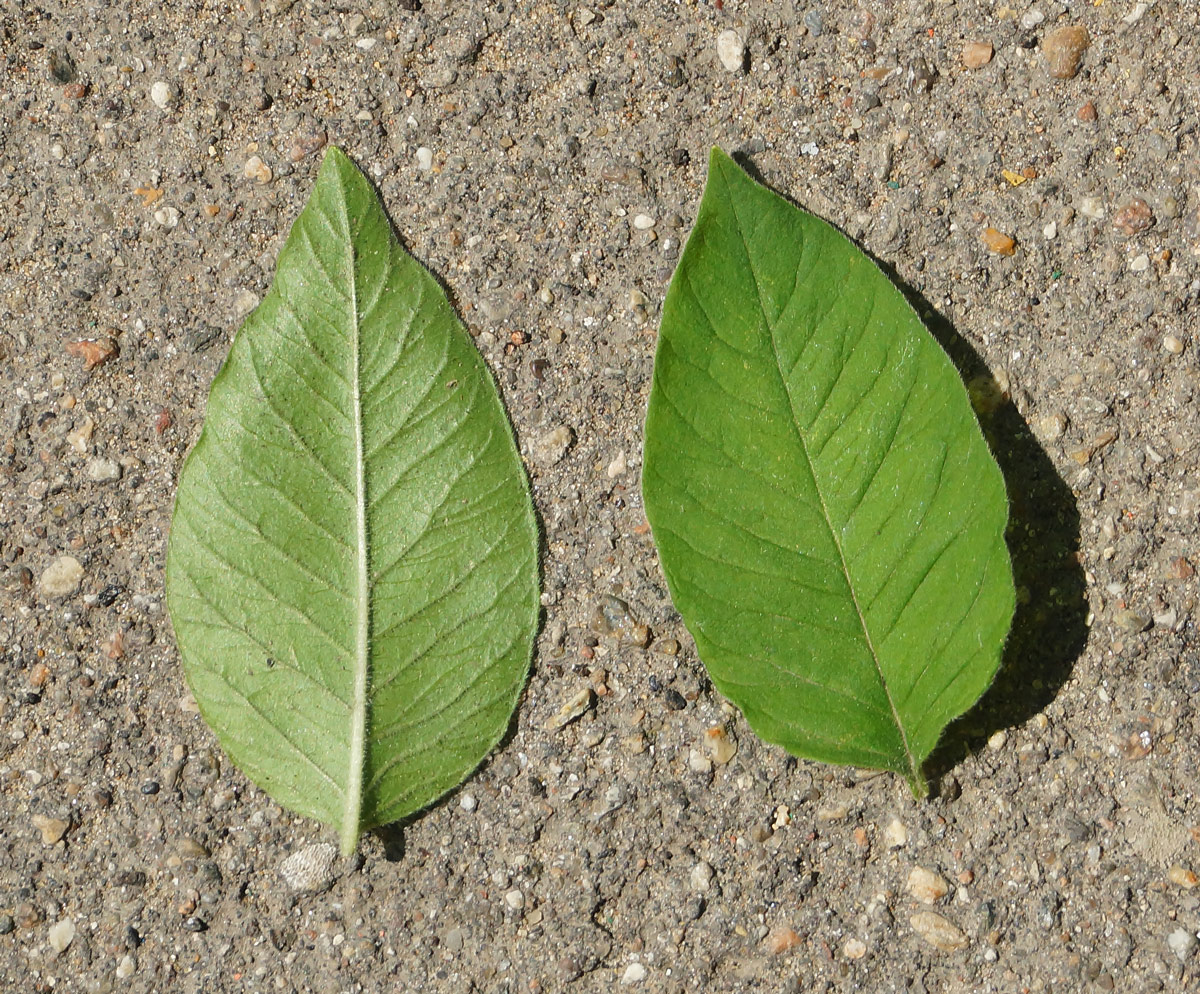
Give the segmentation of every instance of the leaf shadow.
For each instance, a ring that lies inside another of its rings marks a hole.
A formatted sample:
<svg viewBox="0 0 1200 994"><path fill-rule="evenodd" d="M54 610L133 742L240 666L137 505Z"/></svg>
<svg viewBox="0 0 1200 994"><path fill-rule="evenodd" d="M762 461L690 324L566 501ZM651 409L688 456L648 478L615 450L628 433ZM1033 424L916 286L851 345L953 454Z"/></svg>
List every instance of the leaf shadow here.
<svg viewBox="0 0 1200 994"><path fill-rule="evenodd" d="M949 725L924 767L935 794L944 776L967 755L977 754L995 731L1025 723L1052 702L1067 679L1088 638L1086 580L1080 560L1080 518L1075 498L1008 393L1001 391L981 355L919 291L905 282L890 265L871 256L907 299L949 356L972 395L984 399L979 417L987 442L1004 475L1011 511L1006 537L1012 561L1018 604L996 679L977 704Z"/></svg>
<svg viewBox="0 0 1200 994"><path fill-rule="evenodd" d="M968 712L949 724L924 767L933 793L938 794L948 773L966 757L980 752L993 732L1026 723L1054 700L1083 650L1087 637L1086 581L1080 558L1080 518L1075 496L1037 440L1011 397L992 388L996 405L979 419L989 446L1004 475L1011 508L1007 536L1017 594L1016 611L997 674L991 686ZM954 364L969 391L987 394L995 379L980 354L920 292L900 277L894 267L855 242L901 291ZM746 154L734 152L733 157L753 178L802 210L808 210L765 180Z"/></svg>

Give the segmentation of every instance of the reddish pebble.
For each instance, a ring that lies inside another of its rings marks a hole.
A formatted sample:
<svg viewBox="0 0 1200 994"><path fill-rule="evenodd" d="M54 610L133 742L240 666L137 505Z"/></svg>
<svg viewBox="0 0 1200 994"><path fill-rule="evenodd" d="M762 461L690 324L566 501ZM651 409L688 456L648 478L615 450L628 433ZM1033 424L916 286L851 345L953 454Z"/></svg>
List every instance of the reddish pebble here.
<svg viewBox="0 0 1200 994"><path fill-rule="evenodd" d="M84 370L90 370L102 364L118 354L117 346L113 339L112 338L86 339L67 343L65 347L68 354L84 358Z"/></svg>
<svg viewBox="0 0 1200 994"><path fill-rule="evenodd" d="M779 955L799 945L802 941L799 935L790 927L780 926L772 930L766 940L767 949L773 954Z"/></svg>
<svg viewBox="0 0 1200 994"><path fill-rule="evenodd" d="M1097 112L1094 103L1089 100L1078 109L1076 113L1076 119L1082 122L1089 123L1096 121L1097 117Z"/></svg>
<svg viewBox="0 0 1200 994"><path fill-rule="evenodd" d="M1168 574L1168 579L1187 580L1195 575L1195 570L1189 560L1181 556L1172 560Z"/></svg>
<svg viewBox="0 0 1200 994"><path fill-rule="evenodd" d="M156 434L160 435L170 427L173 423L173 417L169 409L163 408L158 415L155 426Z"/></svg>
<svg viewBox="0 0 1200 994"><path fill-rule="evenodd" d="M1151 208L1142 198L1135 198L1119 210L1114 218L1114 226L1120 229L1130 236L1144 232L1154 225L1156 219Z"/></svg>
<svg viewBox="0 0 1200 994"><path fill-rule="evenodd" d="M64 87L63 94L65 98L75 100L83 99L86 95L87 91L87 86L83 83L75 82Z"/></svg>

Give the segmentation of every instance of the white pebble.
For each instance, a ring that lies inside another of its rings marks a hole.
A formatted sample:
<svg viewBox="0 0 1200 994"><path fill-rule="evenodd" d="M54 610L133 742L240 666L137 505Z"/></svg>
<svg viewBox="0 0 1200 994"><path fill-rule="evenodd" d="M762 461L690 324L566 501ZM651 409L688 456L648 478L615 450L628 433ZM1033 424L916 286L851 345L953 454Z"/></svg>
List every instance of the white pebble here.
<svg viewBox="0 0 1200 994"><path fill-rule="evenodd" d="M319 892L328 889L334 881L334 864L337 857L337 848L330 844L322 843L308 846L290 855L279 864L279 872L289 887L294 891L307 892Z"/></svg>
<svg viewBox="0 0 1200 994"><path fill-rule="evenodd" d="M867 948L864 942L859 939L852 937L846 941L843 947L843 953L846 958L855 960L863 958L867 952Z"/></svg>
<svg viewBox="0 0 1200 994"><path fill-rule="evenodd" d="M121 960L116 968L115 973L118 979L126 979L134 974L136 967L136 963L130 955L125 955Z"/></svg>
<svg viewBox="0 0 1200 994"><path fill-rule="evenodd" d="M655 218L643 213L638 213L633 219L633 225L635 229L642 230L648 230L654 227L655 223Z"/></svg>
<svg viewBox="0 0 1200 994"><path fill-rule="evenodd" d="M1148 255L1144 253L1137 255L1130 263L1129 267L1132 272L1144 272L1150 267L1150 261Z"/></svg>
<svg viewBox="0 0 1200 994"><path fill-rule="evenodd" d="M899 818L893 817L885 827L883 832L885 842L889 848L900 848L907 844L908 836L906 826L901 822Z"/></svg>
<svg viewBox="0 0 1200 994"><path fill-rule="evenodd" d="M95 482L111 482L120 478L121 472L121 467L115 460L102 457L92 457L87 463L85 472L88 478Z"/></svg>
<svg viewBox="0 0 1200 994"><path fill-rule="evenodd" d="M465 793L460 798L459 804L462 810L469 812L474 811L477 805L477 801L473 795Z"/></svg>
<svg viewBox="0 0 1200 994"><path fill-rule="evenodd" d="M416 157L418 169L422 171L427 171L431 170L433 161L433 154L430 148L423 146L416 149Z"/></svg>
<svg viewBox="0 0 1200 994"><path fill-rule="evenodd" d="M711 865L704 861L699 861L690 872L689 879L693 890L703 893L710 889L715 874Z"/></svg>
<svg viewBox="0 0 1200 994"><path fill-rule="evenodd" d="M609 464L606 470L606 474L609 479L614 479L624 474L627 470L627 458L624 450L620 450Z"/></svg>
<svg viewBox="0 0 1200 994"><path fill-rule="evenodd" d="M56 953L61 953L66 950L73 940L76 933L75 925L71 919L65 918L50 926L48 933L48 940L50 945Z"/></svg>
<svg viewBox="0 0 1200 994"><path fill-rule="evenodd" d="M505 903L512 911L519 911L523 909L525 904L525 897L521 890L515 888L505 893Z"/></svg>
<svg viewBox="0 0 1200 994"><path fill-rule="evenodd" d="M949 885L944 878L935 872L923 867L917 866L912 869L907 879L906 888L909 894L917 900L927 904L934 904L948 893Z"/></svg>
<svg viewBox="0 0 1200 994"><path fill-rule="evenodd" d="M40 578L39 585L42 594L49 597L65 597L75 593L80 587L84 573L83 565L72 556L66 555L60 557L44 570Z"/></svg>
<svg viewBox="0 0 1200 994"><path fill-rule="evenodd" d="M1057 223L1054 221L1050 221L1043 229L1043 235L1046 240L1053 240L1057 234Z"/></svg>
<svg viewBox="0 0 1200 994"><path fill-rule="evenodd" d="M631 963L625 970L620 983L628 985L638 983L645 979L647 972L646 968L640 963Z"/></svg>
<svg viewBox="0 0 1200 994"><path fill-rule="evenodd" d="M1097 197L1092 197L1088 196L1081 199L1079 206L1079 212L1085 216L1094 219L1104 218L1105 210L1102 200Z"/></svg>
<svg viewBox="0 0 1200 994"><path fill-rule="evenodd" d="M740 72L744 66L746 49L744 40L738 32L732 29L723 31L718 35L716 44L718 57L726 70L732 73Z"/></svg>
<svg viewBox="0 0 1200 994"><path fill-rule="evenodd" d="M163 81L158 81L153 83L150 89L150 96L153 103L162 110L167 110L174 101L174 95L171 86L167 83Z"/></svg>
<svg viewBox="0 0 1200 994"><path fill-rule="evenodd" d="M166 228L173 228L178 225L180 218L180 213L175 207L163 207L155 211L153 216L156 222Z"/></svg>
<svg viewBox="0 0 1200 994"><path fill-rule="evenodd" d="M987 741L988 748L994 751L999 751L1003 749L1007 742L1007 734L1005 730L999 730L991 735Z"/></svg>
<svg viewBox="0 0 1200 994"><path fill-rule="evenodd" d="M1172 334L1168 334L1163 337L1161 344L1163 349L1172 354L1178 355L1182 353L1184 349L1184 342L1178 337Z"/></svg>
<svg viewBox="0 0 1200 994"><path fill-rule="evenodd" d="M1167 939L1167 946L1181 962L1186 962L1193 948L1196 944L1196 936L1185 929L1179 928L1170 933Z"/></svg>

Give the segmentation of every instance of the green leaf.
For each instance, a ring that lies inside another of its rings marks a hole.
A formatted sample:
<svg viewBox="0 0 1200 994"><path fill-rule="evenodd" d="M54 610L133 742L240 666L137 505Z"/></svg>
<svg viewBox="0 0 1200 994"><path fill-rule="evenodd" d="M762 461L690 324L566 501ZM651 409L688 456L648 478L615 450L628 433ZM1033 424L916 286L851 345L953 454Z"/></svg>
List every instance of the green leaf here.
<svg viewBox="0 0 1200 994"><path fill-rule="evenodd" d="M995 675L1015 604L1011 567L1004 539L1008 506L1002 474L991 456L954 367L898 291L871 260L835 229L756 183L719 149L713 150L700 212L666 297L645 432L643 489L646 509L670 591L717 688L739 706L759 736L805 758L900 772L919 796L926 790L921 768L945 725L975 702Z"/></svg>
<svg viewBox="0 0 1200 994"><path fill-rule="evenodd" d="M463 780L503 735L527 675L538 610L537 533L527 483L494 382L438 284L401 248L370 185L343 152L328 150L311 196L279 256L273 287L241 329L211 389L203 432L181 472L167 556L167 599L187 677L202 713L235 763L279 803L339 828L344 853L354 851L360 832L415 812Z"/></svg>

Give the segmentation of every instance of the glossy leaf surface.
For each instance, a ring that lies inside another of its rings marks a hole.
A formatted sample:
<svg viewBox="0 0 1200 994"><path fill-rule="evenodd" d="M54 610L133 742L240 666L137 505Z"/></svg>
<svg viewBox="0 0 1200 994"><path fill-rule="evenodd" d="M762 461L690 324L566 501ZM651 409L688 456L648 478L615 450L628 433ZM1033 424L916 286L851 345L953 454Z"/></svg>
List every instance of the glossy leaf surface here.
<svg viewBox="0 0 1200 994"><path fill-rule="evenodd" d="M181 473L169 545L166 595L187 678L204 716L235 763L283 806L339 827L343 851L352 851L361 832L419 810L465 778L502 736L527 675L538 609L537 540L531 500L508 422L491 375L436 281L400 246L370 185L346 155L332 148L280 255L272 289L241 328L212 387L203 430Z"/></svg>
<svg viewBox="0 0 1200 994"><path fill-rule="evenodd" d="M920 795L926 788L920 768L947 723L970 707L993 680L1015 606L1011 567L1004 537L1008 505L1003 477L988 449L955 368L906 301L875 264L834 228L759 185L722 152L714 149L700 211L666 298L646 426L643 485L646 510L671 592L716 686L740 707L759 736L805 758L898 771Z"/></svg>

